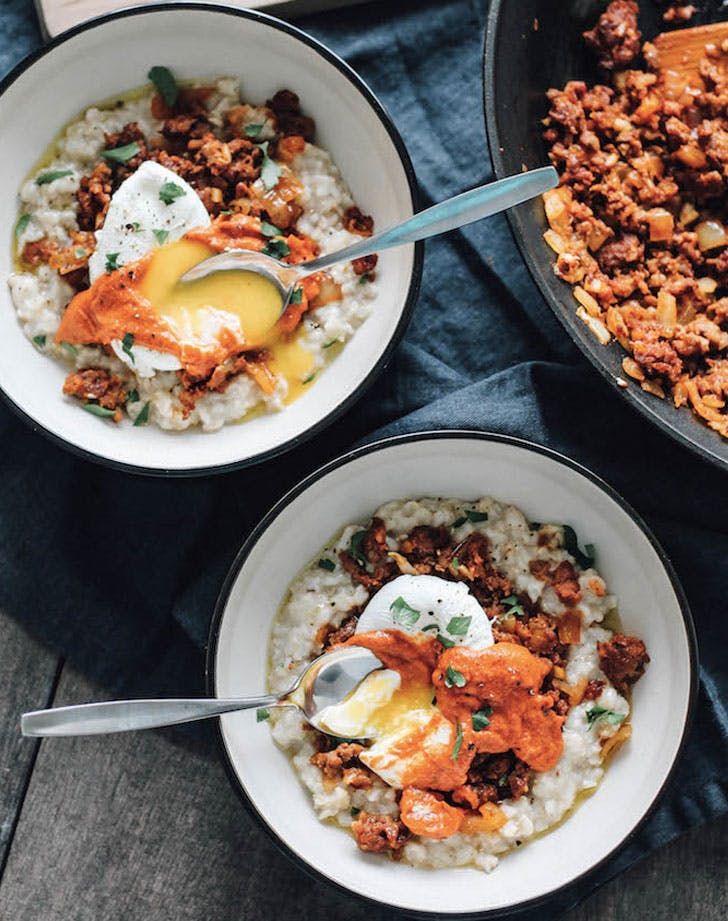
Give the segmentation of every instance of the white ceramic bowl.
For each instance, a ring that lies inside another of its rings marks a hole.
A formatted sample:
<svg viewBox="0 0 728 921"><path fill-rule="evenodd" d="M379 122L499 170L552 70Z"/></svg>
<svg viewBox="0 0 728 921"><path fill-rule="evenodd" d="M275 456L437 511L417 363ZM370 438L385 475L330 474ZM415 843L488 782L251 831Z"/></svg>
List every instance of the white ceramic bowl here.
<svg viewBox="0 0 728 921"><path fill-rule="evenodd" d="M363 211L374 216L379 229L410 216L415 208L415 180L411 164L398 132L372 92L344 62L300 30L263 14L211 5L177 3L130 10L98 19L65 34L19 65L0 85L0 163L3 175L0 202L0 388L12 407L35 427L83 455L126 469L149 474L182 475L214 472L261 461L301 442L329 423L362 393L386 364L405 329L418 292L423 245L404 247L382 254L378 268L379 292L368 319L306 394L283 411L209 433L192 430L181 433L164 432L156 427L113 426L79 410L77 404L61 394L66 368L37 351L21 332L5 281L12 269L10 241L18 210L17 192L26 174L63 125L89 105L144 83L150 66L163 63L182 79L230 75L240 76L245 99L262 102L282 87L298 92L305 111L316 119L318 144L329 150Z"/></svg>
<svg viewBox="0 0 728 921"><path fill-rule="evenodd" d="M615 756L599 788L559 827L505 857L491 874L468 868L445 870L420 869L361 853L343 829L319 822L288 760L248 712L223 716L220 726L223 756L232 780L250 810L297 862L334 884L373 901L411 911L445 915L495 913L538 902L596 867L628 839L651 809L669 778L685 738L696 689L696 644L688 606L667 557L632 509L609 487L581 466L544 448L501 436L464 432L440 432L389 439L360 449L331 462L302 482L273 508L241 549L221 593L211 631L208 659L209 690L220 698L259 694L266 684L267 648L271 621L292 578L343 525L364 520L382 503L396 498L430 496L473 498L488 494L519 506L531 520L566 522L597 547L599 569L618 598L625 630L643 637L652 658L645 675L634 688L633 737Z"/></svg>

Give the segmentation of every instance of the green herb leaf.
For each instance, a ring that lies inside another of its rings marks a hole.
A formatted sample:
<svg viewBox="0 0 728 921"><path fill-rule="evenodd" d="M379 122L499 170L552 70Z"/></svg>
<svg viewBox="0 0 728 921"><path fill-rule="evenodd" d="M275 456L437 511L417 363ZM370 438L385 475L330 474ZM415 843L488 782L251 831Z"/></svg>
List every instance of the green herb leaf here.
<svg viewBox="0 0 728 921"><path fill-rule="evenodd" d="M480 731L490 725L490 717L493 711L489 705L486 705L479 710L473 712L471 717L472 727L474 731Z"/></svg>
<svg viewBox="0 0 728 921"><path fill-rule="evenodd" d="M122 164L126 163L131 159L139 154L141 149L137 141L132 142L115 148L105 149L101 151L101 156L108 160Z"/></svg>
<svg viewBox="0 0 728 921"><path fill-rule="evenodd" d="M133 424L135 427L140 426L147 424L149 418L150 406L150 402L146 402L139 413L135 419Z"/></svg>
<svg viewBox="0 0 728 921"><path fill-rule="evenodd" d="M314 371L305 377L302 381L303 384L307 384L311 382L315 379L317 372Z"/></svg>
<svg viewBox="0 0 728 921"><path fill-rule="evenodd" d="M421 632L436 632L438 629L438 625L435 623L431 623L421 628Z"/></svg>
<svg viewBox="0 0 728 921"><path fill-rule="evenodd" d="M600 720L605 719L613 725L620 725L625 719L627 715L599 706L595 706L588 710L585 715L587 722L590 727Z"/></svg>
<svg viewBox="0 0 728 921"><path fill-rule="evenodd" d="M164 244L167 240L169 236L169 231L164 229L153 229L152 232L157 242L160 246Z"/></svg>
<svg viewBox="0 0 728 921"><path fill-rule="evenodd" d="M159 199L167 206L171 205L176 199L186 195L186 190L176 183L170 180L166 180L160 187L159 192Z"/></svg>
<svg viewBox="0 0 728 921"><path fill-rule="evenodd" d="M46 335L35 335L32 341L40 348L44 348L46 343Z"/></svg>
<svg viewBox="0 0 728 921"><path fill-rule="evenodd" d="M107 274L111 272L119 269L120 267L118 263L118 260L120 253L116 252L117 253L107 253L105 261L105 270Z"/></svg>
<svg viewBox="0 0 728 921"><path fill-rule="evenodd" d="M514 616L521 617L525 616L525 612L516 595L512 593L512 595L505 597L501 600L501 604L507 607L504 616Z"/></svg>
<svg viewBox="0 0 728 921"><path fill-rule="evenodd" d="M277 184L281 174L281 169L270 157L268 153L269 142L267 141L259 145L263 153L263 160L261 166L261 179L266 189L269 190L273 189Z"/></svg>
<svg viewBox="0 0 728 921"><path fill-rule="evenodd" d="M141 232L141 224L138 222L132 222L126 225L125 224L126 229L130 230L135 233Z"/></svg>
<svg viewBox="0 0 728 921"><path fill-rule="evenodd" d="M83 409L88 412L99 417L105 418L114 417L115 412L100 405L95 403L81 403Z"/></svg>
<svg viewBox="0 0 728 921"><path fill-rule="evenodd" d="M268 222L263 220L261 223L261 233L267 237L271 237L282 236L282 232L279 228L272 224Z"/></svg>
<svg viewBox="0 0 728 921"><path fill-rule="evenodd" d="M488 514L486 513L475 510L467 510L465 514L468 520L472 523L476 523L486 521L488 520Z"/></svg>
<svg viewBox="0 0 728 921"><path fill-rule="evenodd" d="M455 568L456 569L458 569L460 565L460 562L458 557L453 557L451 561L451 566Z"/></svg>
<svg viewBox="0 0 728 921"><path fill-rule="evenodd" d="M131 361L135 364L135 358L131 350L134 343L134 335L128 331L124 336L122 340L122 351L129 357Z"/></svg>
<svg viewBox="0 0 728 921"><path fill-rule="evenodd" d="M281 239L273 239L268 241L262 251L265 254L279 260L286 256L290 253L290 248L285 240Z"/></svg>
<svg viewBox="0 0 728 921"><path fill-rule="evenodd" d="M406 626L412 626L420 619L420 611L411 607L400 595L390 606L390 610L393 614L393 622Z"/></svg>
<svg viewBox="0 0 728 921"><path fill-rule="evenodd" d="M71 175L73 171L69 169L61 169L59 170L51 170L42 174L36 178L36 185L41 186L50 183L58 179Z"/></svg>
<svg viewBox="0 0 728 921"><path fill-rule="evenodd" d="M462 673L450 666L448 666L446 670L444 683L446 687L450 688L455 687L461 688L465 686L466 682L466 678Z"/></svg>
<svg viewBox="0 0 728 921"><path fill-rule="evenodd" d="M465 524L467 520L467 516L463 516L458 518L453 522L452 526L453 530L458 528Z"/></svg>
<svg viewBox="0 0 728 921"><path fill-rule="evenodd" d="M451 755L451 761L457 761L460 753L463 741L463 733L460 721L456 721L456 732L455 741Z"/></svg>
<svg viewBox="0 0 728 921"><path fill-rule="evenodd" d="M31 215L27 213L21 214L16 223L14 231L14 236L17 241L26 229L31 219Z"/></svg>
<svg viewBox="0 0 728 921"><path fill-rule="evenodd" d="M450 639L441 634L438 633L436 639L442 644L444 648L451 648L455 645L453 640Z"/></svg>
<svg viewBox="0 0 728 921"><path fill-rule="evenodd" d="M363 541L367 533L364 529L353 534L350 540L350 554L361 563L366 564L367 560L363 546Z"/></svg>
<svg viewBox="0 0 728 921"><path fill-rule="evenodd" d="M322 569L330 572L335 570L336 564L332 560L325 558L321 558L318 562L318 567Z"/></svg>
<svg viewBox="0 0 728 921"><path fill-rule="evenodd" d="M154 85L168 107L173 107L177 101L178 95L178 87L175 78L169 69L164 66L153 66L148 73L148 78Z"/></svg>
<svg viewBox="0 0 728 921"><path fill-rule="evenodd" d="M587 569L593 566L595 559L595 549L593 544L589 544L585 545L585 552L581 551L578 544L578 538L575 531L570 525L562 524L563 538L563 546L566 551L571 554L582 569Z"/></svg>
<svg viewBox="0 0 728 921"><path fill-rule="evenodd" d="M359 277L358 284L359 285L364 285L370 282L370 278L368 274L363 274Z"/></svg>
<svg viewBox="0 0 728 921"><path fill-rule="evenodd" d="M360 814L361 810L360 808L353 806L350 809L350 813L353 818L355 818Z"/></svg>
<svg viewBox="0 0 728 921"><path fill-rule="evenodd" d="M61 342L60 344L63 349L67 352L70 357L75 358L78 354L78 348L72 344L67 342Z"/></svg>
<svg viewBox="0 0 728 921"><path fill-rule="evenodd" d="M302 302L303 292L303 288L297 287L292 293L289 302L291 304L298 304Z"/></svg>
<svg viewBox="0 0 728 921"><path fill-rule="evenodd" d="M244 132L247 138L257 138L260 134L264 127L264 123L256 124L249 124L244 127Z"/></svg>
<svg viewBox="0 0 728 921"><path fill-rule="evenodd" d="M76 247L74 253L77 259L82 259L87 255L85 248L81 247Z"/></svg>
<svg viewBox="0 0 728 921"><path fill-rule="evenodd" d="M446 628L448 633L452 635L461 636L466 634L472 621L472 616L456 616L451 618Z"/></svg>
<svg viewBox="0 0 728 921"><path fill-rule="evenodd" d="M322 348L325 350L330 348L338 343L340 341L337 339L333 339L323 345Z"/></svg>
<svg viewBox="0 0 728 921"><path fill-rule="evenodd" d="M258 723L263 722L268 720L270 716L270 711L266 708L258 708L256 711L256 722Z"/></svg>
<svg viewBox="0 0 728 921"><path fill-rule="evenodd" d="M133 389L128 392L127 397L127 402L132 403L138 402L140 398L138 391L135 389Z"/></svg>

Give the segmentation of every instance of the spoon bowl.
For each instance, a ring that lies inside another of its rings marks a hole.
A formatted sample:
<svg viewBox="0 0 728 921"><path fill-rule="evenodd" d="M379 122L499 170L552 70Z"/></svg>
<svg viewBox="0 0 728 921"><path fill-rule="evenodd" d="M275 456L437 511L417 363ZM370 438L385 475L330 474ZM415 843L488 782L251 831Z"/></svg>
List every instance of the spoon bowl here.
<svg viewBox="0 0 728 921"><path fill-rule="evenodd" d="M372 672L383 667L381 661L370 651L362 647L350 646L325 653L311 662L284 694L234 699L177 699L112 701L62 707L25 713L21 718L21 734L27 737L94 735L160 727L190 722L240 710L297 706L314 727L327 734L332 734L319 725L317 717L327 707L341 702Z"/></svg>

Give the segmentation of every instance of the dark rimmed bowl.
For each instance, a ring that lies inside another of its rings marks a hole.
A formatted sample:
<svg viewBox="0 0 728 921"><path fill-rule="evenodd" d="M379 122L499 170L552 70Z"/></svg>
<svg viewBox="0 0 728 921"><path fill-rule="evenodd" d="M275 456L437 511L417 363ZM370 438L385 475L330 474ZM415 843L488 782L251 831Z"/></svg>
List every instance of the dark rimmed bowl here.
<svg viewBox="0 0 728 921"><path fill-rule="evenodd" d="M442 431L403 436L376 442L335 459L307 477L274 506L243 545L221 590L210 630L207 665L208 692L215 697L258 695L266 684L267 652L271 623L292 579L344 525L367 520L379 505L392 499L430 495L473 499L486 493L519 506L531 520L569 522L583 539L596 545L600 570L619 599L624 629L644 637L653 660L634 692L633 738L614 758L598 790L558 827L508 855L489 876L473 868L428 870L360 853L342 829L316 819L308 792L301 786L286 756L274 744L265 722L257 726L251 713L226 714L219 723L222 758L231 781L251 815L297 865L332 885L377 904L428 917L493 917L538 904L598 868L636 833L668 782L686 738L697 689L696 640L687 601L665 553L637 515L619 495L591 472L549 449L505 436L463 431Z"/></svg>
<svg viewBox="0 0 728 921"><path fill-rule="evenodd" d="M484 103L490 151L498 178L520 171L523 164L531 168L548 163L540 125L548 110L545 94L550 87L561 87L571 78L594 82L599 78L582 40L582 32L593 25L606 3L593 0L492 0L488 18L484 60ZM625 353L615 340L603 347L574 312L577 305L570 287L553 273L554 254L541 237L547 225L541 201L535 200L508 212L511 228L529 269L549 306L585 355L631 406L639 411L654 425L714 464L728 470L728 442L699 421L687 407L678 410L669 399L662 400L642 391L636 382L629 380L626 390L616 382L625 377L621 364ZM641 26L644 37L652 37L665 29L658 6L650 0L641 0ZM710 19L710 3L706 12L695 18L691 25Z"/></svg>
<svg viewBox="0 0 728 921"><path fill-rule="evenodd" d="M17 66L0 84L0 129L3 182L0 192L0 224L6 243L0 246L0 274L4 279L13 270L10 245L18 211L17 191L30 169L63 125L88 106L144 84L150 65L166 64L182 79L201 79L228 74L241 77L244 98L261 103L283 86L298 91L305 110L317 120L317 142L331 153L360 206L383 227L410 216L417 207L416 179L404 144L388 113L363 81L344 61L299 29L261 13L201 3L176 2L129 9L93 20L60 36ZM178 476L217 473L260 462L295 447L333 422L365 392L389 361L411 317L421 278L422 243L381 254L378 273L379 290L368 319L302 397L279 413L268 413L208 434L196 429L174 434L153 426L135 427L128 421L116 426L80 410L78 404L61 393L68 368L42 354L22 333L6 285L0 285L0 389L11 408L36 429L82 456L127 471L153 475Z"/></svg>

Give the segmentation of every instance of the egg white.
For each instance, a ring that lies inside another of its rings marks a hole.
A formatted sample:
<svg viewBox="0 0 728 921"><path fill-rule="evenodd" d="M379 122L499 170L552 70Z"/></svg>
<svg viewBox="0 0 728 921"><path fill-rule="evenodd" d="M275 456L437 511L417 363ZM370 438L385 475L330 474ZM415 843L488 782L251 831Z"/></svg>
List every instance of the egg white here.
<svg viewBox="0 0 728 921"><path fill-rule="evenodd" d="M448 581L433 575L401 575L383 586L370 600L358 621L356 633L395 629L412 634L423 632L430 635L441 635L456 645L465 645L479 650L493 644L492 629L487 615L464 583ZM449 630L453 618L471 618L464 633L454 633ZM398 614L397 603L400 597L417 615L405 611Z"/></svg>
<svg viewBox="0 0 728 921"><path fill-rule="evenodd" d="M433 706L432 708L412 710L403 717L395 728L380 737L367 749L359 755L359 759L391 787L399 789L403 788L403 779L408 768L416 764L422 764L434 757L441 757L445 751L449 757L455 741L455 727ZM428 727L427 733L415 750L404 756L395 751L405 738L415 733L419 735L424 727Z"/></svg>

